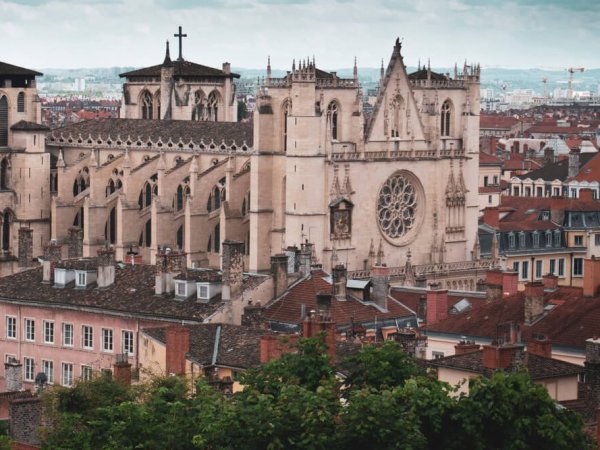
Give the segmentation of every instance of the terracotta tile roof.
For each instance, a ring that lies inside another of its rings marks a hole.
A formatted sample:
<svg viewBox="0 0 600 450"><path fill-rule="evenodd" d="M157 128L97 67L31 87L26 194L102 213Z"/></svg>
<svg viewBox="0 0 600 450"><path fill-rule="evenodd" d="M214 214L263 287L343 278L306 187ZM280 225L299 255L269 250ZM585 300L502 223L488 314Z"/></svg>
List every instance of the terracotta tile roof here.
<svg viewBox="0 0 600 450"><path fill-rule="evenodd" d="M578 375L584 372L585 368L582 366L555 359L547 358L538 355L525 352L519 363L526 367L529 374L533 380L564 377L569 376ZM479 351L450 356L434 360L429 361L430 365L436 367L442 367L466 371L490 376L494 371L483 366L483 349ZM516 364L508 367L507 371L513 371L517 369Z"/></svg>
<svg viewBox="0 0 600 450"><path fill-rule="evenodd" d="M486 114L480 114L480 128L510 129L513 126L518 123L518 119L511 116L490 115Z"/></svg>
<svg viewBox="0 0 600 450"><path fill-rule="evenodd" d="M174 77L199 77L222 78L240 78L239 74L232 73L228 74L219 69L213 68L188 61L183 60L183 61L176 60L172 62L174 70ZM151 66L119 74L120 77L134 78L141 77L160 77L163 64L158 64L160 65Z"/></svg>
<svg viewBox="0 0 600 450"><path fill-rule="evenodd" d="M510 212L502 218L500 222L513 222L536 221L541 211L561 210L583 212L596 211L600 211L600 201L596 200L589 201L578 198L570 198L556 197L552 198L546 197L529 197L501 196L501 205L503 210Z"/></svg>
<svg viewBox="0 0 600 450"><path fill-rule="evenodd" d="M0 76L42 76L43 74L39 72L32 70L13 65L0 61Z"/></svg>
<svg viewBox="0 0 600 450"><path fill-rule="evenodd" d="M495 193L500 193L501 189L500 186L489 185L487 186L480 186L478 189L480 194Z"/></svg>
<svg viewBox="0 0 600 450"><path fill-rule="evenodd" d="M480 152L479 155L479 165L502 165L503 161L495 156L485 152Z"/></svg>
<svg viewBox="0 0 600 450"><path fill-rule="evenodd" d="M47 126L33 122L22 120L9 127L14 131L48 131L49 129Z"/></svg>
<svg viewBox="0 0 600 450"><path fill-rule="evenodd" d="M474 303L472 310L462 313L452 315L447 318L428 327L428 331L463 336L495 339L498 335L498 326L510 322L521 323L522 339L526 342L534 335L544 335L552 341L554 345L580 349L584 349L586 339L600 334L600 297L583 297L581 288L559 287L555 292L545 292L544 296L546 305L555 305L552 309L544 313L542 317L530 325L524 323L524 309L525 293L521 292L505 298L481 303Z"/></svg>
<svg viewBox="0 0 600 450"><path fill-rule="evenodd" d="M228 145L234 142L240 147L245 140L247 146L252 146L253 140L253 124L230 122L190 121L168 120L147 120L108 118L83 121L53 130L48 136L49 143L59 140L62 134L65 138L70 135L76 138L80 135L86 140L90 134L95 139L107 140L109 137L114 140L120 139L125 140L129 137L134 141L141 140L144 146L147 140L155 142L161 139L164 145L171 139L175 144L180 140L186 144L191 140L198 144L202 139L208 145L213 139L217 147L224 140Z"/></svg>
<svg viewBox="0 0 600 450"><path fill-rule="evenodd" d="M600 153L596 153L589 159L585 163L581 165L578 175L574 179L578 181L589 181L587 182L596 181L600 181Z"/></svg>
<svg viewBox="0 0 600 450"><path fill-rule="evenodd" d="M514 154L511 154L511 159L504 160L503 167L504 170L528 170L526 171L537 170L543 166L536 161L529 158L525 159Z"/></svg>
<svg viewBox="0 0 600 450"><path fill-rule="evenodd" d="M395 299L413 311L418 312L420 298L426 296L426 288L421 289L409 288L395 287L391 289L390 295ZM453 293L455 292L448 292L448 306L451 307L463 299L467 299L473 306L486 301L479 296L471 295L467 292Z"/></svg>
<svg viewBox="0 0 600 450"><path fill-rule="evenodd" d="M306 313L317 308L316 301L316 294L322 292L332 292L332 285L324 279L330 276L323 271L317 270L312 272L310 276L293 286L282 296L266 306L263 316L267 321L296 325L301 323L302 319L301 312L304 303ZM346 301L340 301L332 298L332 318L338 326L349 324L353 321L357 323L373 322L377 320L414 317L413 313L393 298L388 298L388 311L384 312L376 307L373 303L360 301L349 296Z"/></svg>
<svg viewBox="0 0 600 450"><path fill-rule="evenodd" d="M155 282L155 267L150 265L136 265L123 268L116 267L115 284L103 289L92 288L84 289L75 289L69 285L63 289L42 283L42 268L37 268L0 278L0 301L11 302L22 302L43 307L53 307L58 306L80 308L84 307L103 312L127 313L140 317L201 321L216 311L221 305L220 296L216 296L208 303L198 303L194 296L184 300L175 300L172 295L157 296L154 292Z"/></svg>

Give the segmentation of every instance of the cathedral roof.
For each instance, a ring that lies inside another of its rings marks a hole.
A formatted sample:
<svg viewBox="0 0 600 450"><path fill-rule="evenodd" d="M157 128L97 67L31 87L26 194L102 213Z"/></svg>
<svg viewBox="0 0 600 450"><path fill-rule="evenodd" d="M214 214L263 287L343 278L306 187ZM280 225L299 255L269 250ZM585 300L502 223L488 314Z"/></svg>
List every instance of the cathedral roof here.
<svg viewBox="0 0 600 450"><path fill-rule="evenodd" d="M42 76L43 74L39 72L32 70L13 65L0 61L0 76L6 75L13 76L17 75L18 76Z"/></svg>
<svg viewBox="0 0 600 450"><path fill-rule="evenodd" d="M424 68L407 75L410 80L426 80L428 77L428 70ZM445 75L431 71L431 79L434 80L444 81L449 78Z"/></svg>
<svg viewBox="0 0 600 450"><path fill-rule="evenodd" d="M227 73L219 69L213 68L188 61L182 60L183 61L176 60L172 62L175 77L207 77L230 78L240 78L240 74L231 73ZM120 77L134 78L139 77L160 77L163 64L147 67L120 74Z"/></svg>
<svg viewBox="0 0 600 450"><path fill-rule="evenodd" d="M48 131L49 129L47 126L33 122L22 120L11 126L11 130L16 131Z"/></svg>
<svg viewBox="0 0 600 450"><path fill-rule="evenodd" d="M76 139L80 134L83 139L91 138L106 140L110 138L114 140L120 139L125 141L129 138L134 141L140 140L144 142L150 141L155 142L161 141L165 144L169 139L175 143L180 140L185 143L192 141L198 143L202 141L209 143L213 140L218 146L223 140L227 146L234 142L240 147L245 142L247 146L252 146L253 140L253 124L233 122L190 121L170 120L151 120L110 118L108 119L96 119L84 121L53 130L49 135L49 143L58 138L71 136Z"/></svg>

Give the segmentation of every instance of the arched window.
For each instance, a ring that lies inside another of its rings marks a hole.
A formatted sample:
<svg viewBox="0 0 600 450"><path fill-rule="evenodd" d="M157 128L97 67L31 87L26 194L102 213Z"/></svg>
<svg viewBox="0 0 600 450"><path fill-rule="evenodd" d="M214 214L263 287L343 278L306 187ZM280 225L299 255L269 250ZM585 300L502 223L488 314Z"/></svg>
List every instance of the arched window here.
<svg viewBox="0 0 600 450"><path fill-rule="evenodd" d="M176 234L176 244L179 249L183 249L184 243L184 229L183 225L179 227Z"/></svg>
<svg viewBox="0 0 600 450"><path fill-rule="evenodd" d="M212 235L209 235L208 241L207 244L207 253L210 253L212 249Z"/></svg>
<svg viewBox="0 0 600 450"><path fill-rule="evenodd" d="M329 104L327 111L327 116L328 128L330 133L331 139L336 140L338 139L338 117L339 109L337 103L334 101Z"/></svg>
<svg viewBox="0 0 600 450"><path fill-rule="evenodd" d="M0 190L4 190L8 189L8 170L9 166L7 158L3 158L0 164Z"/></svg>
<svg viewBox="0 0 600 450"><path fill-rule="evenodd" d="M79 211L76 215L73 222L73 226L76 227L83 229L84 227L84 210L82 206Z"/></svg>
<svg viewBox="0 0 600 450"><path fill-rule="evenodd" d="M21 113L24 112L25 112L25 96L24 92L19 92L18 96L17 97L17 112Z"/></svg>
<svg viewBox="0 0 600 450"><path fill-rule="evenodd" d="M106 242L111 244L115 244L116 240L116 209L113 207L110 211L109 216L105 225L105 238Z"/></svg>
<svg viewBox="0 0 600 450"><path fill-rule="evenodd" d="M452 106L449 100L447 100L442 104L441 113L441 136L446 136L444 137L450 136L451 124Z"/></svg>
<svg viewBox="0 0 600 450"><path fill-rule="evenodd" d="M194 105L192 111L192 120L206 120L205 116L206 110L206 99L204 94L200 89L194 93Z"/></svg>
<svg viewBox="0 0 600 450"><path fill-rule="evenodd" d="M242 216L245 216L246 214L246 198L244 198L242 204L241 212Z"/></svg>
<svg viewBox="0 0 600 450"><path fill-rule="evenodd" d="M152 188L150 184L148 183L146 183L145 190L145 202L144 206L147 207L151 205L152 201Z"/></svg>
<svg viewBox="0 0 600 450"><path fill-rule="evenodd" d="M184 193L183 188L180 184L177 189L176 200L176 210L179 211L184 208L183 207Z"/></svg>
<svg viewBox="0 0 600 450"><path fill-rule="evenodd" d="M8 102L6 96L1 96L0 99L0 147L4 147L8 146Z"/></svg>
<svg viewBox="0 0 600 450"><path fill-rule="evenodd" d="M212 194L209 194L207 202L207 211L210 212L212 211Z"/></svg>
<svg viewBox="0 0 600 450"><path fill-rule="evenodd" d="M215 210L221 207L221 200L219 188L216 185L213 190L214 208Z"/></svg>
<svg viewBox="0 0 600 450"><path fill-rule="evenodd" d="M288 99L283 102L282 108L282 118L283 122L282 124L283 136L282 135L283 152L287 151L287 146L288 124L288 118L291 112L291 101Z"/></svg>
<svg viewBox="0 0 600 450"><path fill-rule="evenodd" d="M156 115L156 119L161 119L161 109L160 96L161 98L160 88L155 94Z"/></svg>
<svg viewBox="0 0 600 450"><path fill-rule="evenodd" d="M142 119L153 119L153 98L150 92L144 91L141 96L141 107Z"/></svg>
<svg viewBox="0 0 600 450"><path fill-rule="evenodd" d="M221 224L217 223L214 228L214 244L213 246L215 254L220 252L220 225Z"/></svg>
<svg viewBox="0 0 600 450"><path fill-rule="evenodd" d="M219 95L216 91L212 91L209 95L207 101L207 119L205 120L212 121L218 122Z"/></svg>
<svg viewBox="0 0 600 450"><path fill-rule="evenodd" d="M106 191L106 195L107 197L115 192L116 188L116 186L114 180L111 178L109 181Z"/></svg>
<svg viewBox="0 0 600 450"><path fill-rule="evenodd" d="M2 252L10 252L10 230L11 216L9 210L5 210L2 216Z"/></svg>
<svg viewBox="0 0 600 450"><path fill-rule="evenodd" d="M140 247L150 247L151 245L151 236L152 228L151 219L149 219L146 223L142 232L140 235L139 241L138 243Z"/></svg>

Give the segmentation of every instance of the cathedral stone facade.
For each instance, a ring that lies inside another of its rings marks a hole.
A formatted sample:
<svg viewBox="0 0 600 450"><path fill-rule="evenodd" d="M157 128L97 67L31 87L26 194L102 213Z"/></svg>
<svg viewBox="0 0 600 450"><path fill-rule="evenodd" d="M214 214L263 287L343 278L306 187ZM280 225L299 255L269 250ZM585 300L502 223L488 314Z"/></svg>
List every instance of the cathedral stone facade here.
<svg viewBox="0 0 600 450"><path fill-rule="evenodd" d="M243 242L246 270L267 271L273 254L299 254L293 249L311 243L314 261L328 270L340 263L356 273L384 263L391 267L404 267L408 259L414 266L469 262L477 257L479 68L467 65L451 74L437 74L426 67L408 75L401 54L401 43L396 41L386 71L382 66L379 92L373 114L365 115L356 65L352 79L318 69L314 61L295 61L285 78L272 78L270 65L259 89L253 125L237 122L234 75L226 62L220 70L170 57L168 48L162 64L126 73L120 119L91 120L52 131L46 138L46 154L38 140L39 157L54 155L53 162L45 161L44 176L52 180L51 221L51 239L64 242L69 256L94 256L101 245L114 244L118 261L130 252L153 264L161 247L179 248L186 252L189 266L220 267L223 240ZM48 218L49 197L40 197L42 217ZM409 268L404 276L415 278ZM33 255L41 254L35 245Z"/></svg>

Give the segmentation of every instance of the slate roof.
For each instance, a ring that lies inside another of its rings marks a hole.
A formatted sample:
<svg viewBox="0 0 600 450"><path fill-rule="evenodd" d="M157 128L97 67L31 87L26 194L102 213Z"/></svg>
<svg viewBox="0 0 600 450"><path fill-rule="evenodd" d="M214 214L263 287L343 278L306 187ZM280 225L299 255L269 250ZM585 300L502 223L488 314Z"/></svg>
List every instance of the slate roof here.
<svg viewBox="0 0 600 450"><path fill-rule="evenodd" d="M568 169L569 163L568 159L563 159L553 163L547 164L540 168L518 177L521 179L525 179L529 178L533 180L540 179L547 181L559 180L564 182L568 177ZM584 153L579 156L580 169L597 154L591 153Z"/></svg>
<svg viewBox="0 0 600 450"><path fill-rule="evenodd" d="M252 146L253 140L253 124L233 122L190 121L166 120L151 120L110 118L108 119L97 119L84 121L53 130L48 136L50 143L52 138L59 139L61 134L65 137L70 135L75 138L80 134L84 140L90 135L95 139L100 138L104 140L110 138L115 140L119 137L124 140L129 137L136 142L138 138L145 144L148 139L156 142L160 138L164 144L170 139L175 143L180 139L186 143L191 140L198 143L203 139L206 144L213 140L218 145L224 140L227 145L233 142L241 146L245 140L247 146Z"/></svg>
<svg viewBox="0 0 600 450"><path fill-rule="evenodd" d="M6 76L4 75L13 76L42 76L43 74L39 72L29 69L24 68L6 63L0 61L0 76Z"/></svg>
<svg viewBox="0 0 600 450"><path fill-rule="evenodd" d="M519 364L527 368L527 371L533 380L564 377L569 376L578 375L584 372L585 368L582 366L551 358L547 358L534 354L525 352ZM441 367L466 371L490 376L494 371L484 367L483 362L483 350L450 356L429 361L430 366ZM513 371L517 369L517 364L512 363L507 369L507 371Z"/></svg>
<svg viewBox="0 0 600 450"><path fill-rule="evenodd" d="M448 318L428 326L428 332L433 332L478 338L494 339L498 336L497 327L510 321L521 324L522 339L526 342L534 335L543 335L552 341L553 345L584 350L586 339L600 334L600 297L583 297L581 288L564 287L560 286L555 292L544 292L545 304L554 306L531 324L524 324L524 311L525 293L521 292L511 296L486 302L473 303L473 308L467 312L450 315Z"/></svg>
<svg viewBox="0 0 600 450"><path fill-rule="evenodd" d="M408 78L411 80L427 80L428 76L428 71L425 67L412 73L408 74ZM438 73L431 71L431 80L444 81L448 80L448 77L446 75Z"/></svg>
<svg viewBox="0 0 600 450"><path fill-rule="evenodd" d="M22 120L9 127L14 131L48 131L49 129L47 126L33 122Z"/></svg>
<svg viewBox="0 0 600 450"><path fill-rule="evenodd" d="M321 270L314 270L309 276L293 286L279 298L266 305L263 317L268 321L297 325L302 322L302 306L304 303L306 313L317 308L316 301L316 294L322 292L332 292L332 285L326 279L330 276ZM363 302L348 295L347 301L342 301L332 298L331 315L337 326L349 324L353 321L357 323L364 323L387 319L414 317L412 312L395 299L388 297L388 312L378 309L372 302Z"/></svg>
<svg viewBox="0 0 600 450"><path fill-rule="evenodd" d="M400 302L411 310L417 313L419 312L419 303L421 297L426 297L426 289L424 288L419 289L413 288L393 287L391 290L390 295L395 299ZM469 295L469 293L465 292L456 293L452 291L448 293L448 305L450 308L465 298L473 305L473 304L485 302L485 299L480 295Z"/></svg>
<svg viewBox="0 0 600 450"><path fill-rule="evenodd" d="M42 284L42 268L37 268L0 278L0 301L15 302L23 302L43 307L54 307L58 305L76 308L84 307L104 312L127 313L140 317L201 321L216 311L221 304L219 295L215 297L208 303L199 303L193 296L184 300L175 300L173 295L156 296L154 292L155 282L155 267L150 265L127 266L123 268L116 267L115 284L103 289L92 288L86 289L76 289L68 285L66 288L54 288L51 284Z"/></svg>
<svg viewBox="0 0 600 450"><path fill-rule="evenodd" d="M228 74L219 69L213 68L188 61L183 60L183 61L176 60L172 62L175 77L199 77L222 78L240 78L240 74L232 73ZM163 64L159 64L119 74L120 77L134 78L139 77L160 77Z"/></svg>

